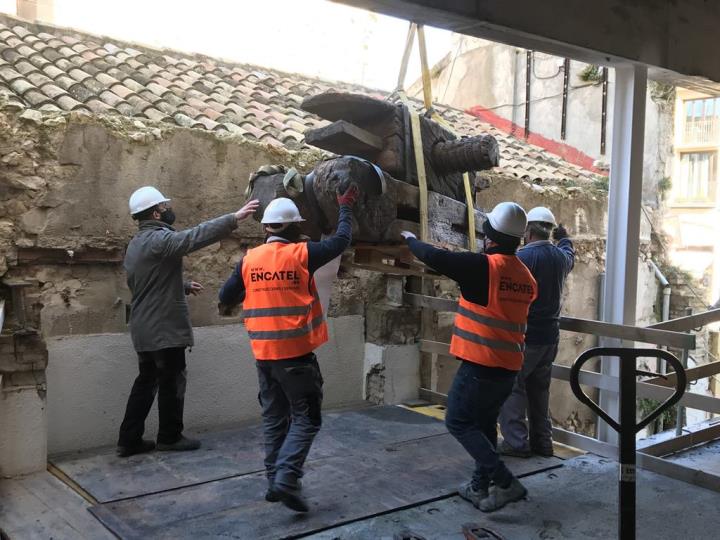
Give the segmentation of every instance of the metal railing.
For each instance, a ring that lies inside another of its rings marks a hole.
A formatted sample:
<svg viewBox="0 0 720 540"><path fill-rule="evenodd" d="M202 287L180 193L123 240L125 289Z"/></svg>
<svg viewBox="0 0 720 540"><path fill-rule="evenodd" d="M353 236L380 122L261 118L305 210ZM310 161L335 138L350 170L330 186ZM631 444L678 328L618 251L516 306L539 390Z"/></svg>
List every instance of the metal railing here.
<svg viewBox="0 0 720 540"><path fill-rule="evenodd" d="M718 144L720 137L720 122L718 117L708 117L695 120L685 120L684 125L682 144L691 146L712 145Z"/></svg>
<svg viewBox="0 0 720 540"><path fill-rule="evenodd" d="M681 351L690 351L696 347L695 335L689 331L720 320L720 308L659 323L644 328L566 317L561 317L560 326L565 331L667 347ZM642 468L709 489L720 492L720 476L689 468L661 457L720 437L720 423L696 429L683 429L681 436L666 434L665 440L643 445L637 453L637 465ZM637 382L634 372L624 378L631 377L637 396L656 400L661 402L667 400L675 393L672 387L677 383L678 374L672 372L665 374L644 374L648 378ZM558 442L616 460L619 456L619 446L554 426L553 438ZM577 374L579 384L604 392L619 393L623 377L616 377L596 372L578 369ZM402 301L407 305L438 311L454 312L457 308L457 301L405 292ZM720 398L687 391L687 387L676 404L720 415ZM436 371L437 356L450 356L449 344L422 339L419 343L421 352L430 354L432 359L431 373ZM685 384L720 373L720 361L718 361L685 370ZM419 388L419 397L431 402L445 404L446 395L439 392L435 381L430 388ZM553 378L570 382L572 367L554 364L552 374ZM658 350L652 348L653 356L657 356Z"/></svg>

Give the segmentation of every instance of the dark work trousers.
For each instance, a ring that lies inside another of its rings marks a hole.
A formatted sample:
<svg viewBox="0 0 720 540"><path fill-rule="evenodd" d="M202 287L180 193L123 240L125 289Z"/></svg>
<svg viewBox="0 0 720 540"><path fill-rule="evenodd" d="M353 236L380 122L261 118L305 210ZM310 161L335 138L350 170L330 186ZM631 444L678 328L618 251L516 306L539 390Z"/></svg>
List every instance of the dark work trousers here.
<svg viewBox="0 0 720 540"><path fill-rule="evenodd" d="M298 481L303 475L302 469L314 439L321 426L322 385L323 381L315 355L311 353L302 357L283 360L258 360L256 364L259 381L259 399L262 409L263 426L265 446L265 464L267 477L270 485L276 484L285 488L294 489L298 487Z"/></svg>
<svg viewBox="0 0 720 540"><path fill-rule="evenodd" d="M516 380L511 394L503 406L499 417L501 432L506 443L516 450L533 450L541 452L552 452L552 425L549 414L549 395L553 363L558 352L558 343L547 345L526 345L523 366Z"/></svg>
<svg viewBox="0 0 720 540"><path fill-rule="evenodd" d="M512 390L516 372L497 368L491 368L467 361L462 361L453 381L447 400L446 425L449 431L466 450L475 461L475 472L473 476L474 486L486 488L491 481L503 487L507 486L513 477L497 453L497 421L500 408Z"/></svg>
<svg viewBox="0 0 720 540"><path fill-rule="evenodd" d="M171 444L180 439L183 429L183 421L184 399L186 387L185 348L168 348L155 351L138 353L139 365L139 374L134 383L128 400L124 419L120 428L118 446L131 447L141 442L145 426L145 421L153 403L156 394L158 394L159 428L157 438L158 443Z"/></svg>

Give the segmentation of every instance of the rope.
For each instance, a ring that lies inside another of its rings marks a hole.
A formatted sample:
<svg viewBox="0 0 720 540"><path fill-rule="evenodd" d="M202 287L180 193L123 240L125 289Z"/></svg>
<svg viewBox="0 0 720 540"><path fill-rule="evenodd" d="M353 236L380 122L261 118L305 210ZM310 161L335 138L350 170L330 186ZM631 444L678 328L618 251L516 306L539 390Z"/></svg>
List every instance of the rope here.
<svg viewBox="0 0 720 540"><path fill-rule="evenodd" d="M433 110L432 103L432 87L427 55L424 27L415 23L410 23L403 53L396 91L392 94L398 95L410 114L411 128L420 195L419 207L420 211L420 236L422 241L428 241L428 191L419 114L412 105L404 90L404 86L410 54L416 33L417 32L422 74L424 105L429 116L459 138L458 134L452 129L448 123ZM463 180L468 216L468 227L469 247L471 251L476 251L475 217L472 191L467 171L463 176Z"/></svg>

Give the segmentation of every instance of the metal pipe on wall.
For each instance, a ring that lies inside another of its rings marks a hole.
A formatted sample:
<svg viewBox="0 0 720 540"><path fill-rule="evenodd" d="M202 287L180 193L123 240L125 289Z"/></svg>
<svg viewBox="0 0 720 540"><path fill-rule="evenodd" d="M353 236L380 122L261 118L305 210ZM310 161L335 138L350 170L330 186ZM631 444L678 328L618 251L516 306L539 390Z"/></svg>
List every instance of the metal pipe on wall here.
<svg viewBox="0 0 720 540"><path fill-rule="evenodd" d="M530 133L530 110L531 88L532 65L533 57L533 51L529 50L526 53L526 73L525 96L525 112L524 137L527 139Z"/></svg>

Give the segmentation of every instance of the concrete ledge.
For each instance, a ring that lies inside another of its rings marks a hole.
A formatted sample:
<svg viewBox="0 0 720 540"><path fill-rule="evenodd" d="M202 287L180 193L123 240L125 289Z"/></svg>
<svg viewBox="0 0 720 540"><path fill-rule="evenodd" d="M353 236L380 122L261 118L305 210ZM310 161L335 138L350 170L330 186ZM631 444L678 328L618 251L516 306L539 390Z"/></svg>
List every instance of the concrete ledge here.
<svg viewBox="0 0 720 540"><path fill-rule="evenodd" d="M420 353L417 345L388 345L382 346L371 343L366 343L365 348L363 393L366 399L379 404L396 404L417 399L420 385Z"/></svg>
<svg viewBox="0 0 720 540"><path fill-rule="evenodd" d="M128 334L100 334L49 339L48 391L48 446L50 454L114 444L133 380L137 375L136 357ZM195 329L195 347L187 353L188 383L185 405L185 427L190 430L200 430L241 421L258 421L260 414L256 371L246 331L239 325L199 327ZM329 319L330 341L316 351L325 381L325 407L331 407L362 399L364 343L364 323L362 315ZM155 404L146 424L146 437L153 438L157 429L157 413Z"/></svg>
<svg viewBox="0 0 720 540"><path fill-rule="evenodd" d="M35 387L16 387L0 385L0 477L7 477L41 471L46 468L47 442L46 434L47 430L46 403L45 397Z"/></svg>

